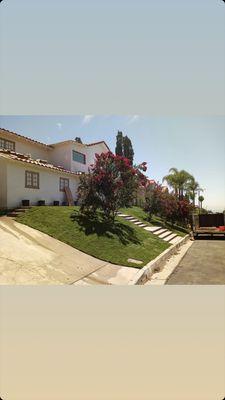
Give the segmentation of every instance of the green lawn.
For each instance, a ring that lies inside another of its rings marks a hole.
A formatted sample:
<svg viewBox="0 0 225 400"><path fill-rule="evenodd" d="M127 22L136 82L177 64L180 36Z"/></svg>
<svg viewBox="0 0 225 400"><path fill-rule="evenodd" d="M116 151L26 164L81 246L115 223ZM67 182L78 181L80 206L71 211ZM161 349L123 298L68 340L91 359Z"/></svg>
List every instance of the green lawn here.
<svg viewBox="0 0 225 400"><path fill-rule="evenodd" d="M147 215L143 210L142 208L135 206L132 207L119 209L121 212L125 214L131 215L146 223L147 223L151 226L161 226L170 230L178 235L183 237L183 236L187 235L188 231L184 228L169 224L170 223L165 223L161 218L157 216L153 216L151 221L150 223L147 219Z"/></svg>
<svg viewBox="0 0 225 400"><path fill-rule="evenodd" d="M18 222L22 223L41 231L70 245L86 253L106 261L116 264L140 268L153 259L170 246L169 244L160 239L156 236L118 217L114 226L105 223L102 219L100 215L95 219L86 218L79 215L79 207L46 207L34 207L22 215L17 218ZM142 264L137 266L137 264L128 262L128 258L142 261Z"/></svg>

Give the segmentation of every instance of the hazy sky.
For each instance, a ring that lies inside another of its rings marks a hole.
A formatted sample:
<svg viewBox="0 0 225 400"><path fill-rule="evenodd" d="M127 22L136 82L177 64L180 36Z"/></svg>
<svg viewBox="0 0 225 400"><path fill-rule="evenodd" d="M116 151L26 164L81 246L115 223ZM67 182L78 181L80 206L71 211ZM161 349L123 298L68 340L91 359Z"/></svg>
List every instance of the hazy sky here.
<svg viewBox="0 0 225 400"><path fill-rule="evenodd" d="M164 115L219 115L225 112L225 5L222 0L4 0L1 4L0 53L1 57L0 72L2 80L1 93L1 114L83 114L87 113L108 114L133 114L138 113Z"/></svg>
<svg viewBox="0 0 225 400"><path fill-rule="evenodd" d="M87 143L102 140L106 141L113 152L115 148L116 131L121 130L132 139L135 155L135 162L148 161L148 174L151 178L161 181L171 167L176 167L180 169L185 169L192 173L205 191L203 195L205 199L204 205L211 209L220 210L225 210L225 117L200 117L184 118L161 117L119 116L101 116L88 115L84 116L1 116L1 126L19 133L47 143L52 143L68 139L73 139L77 136L81 137L82 141Z"/></svg>

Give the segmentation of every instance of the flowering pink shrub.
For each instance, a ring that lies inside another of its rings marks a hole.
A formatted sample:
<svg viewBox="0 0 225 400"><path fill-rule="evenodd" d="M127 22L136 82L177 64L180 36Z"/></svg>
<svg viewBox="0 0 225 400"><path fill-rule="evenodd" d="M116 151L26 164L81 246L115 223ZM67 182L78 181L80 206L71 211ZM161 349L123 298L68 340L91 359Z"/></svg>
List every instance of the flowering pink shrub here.
<svg viewBox="0 0 225 400"><path fill-rule="evenodd" d="M146 171L147 167L146 162L140 165L135 167L132 166L130 160L124 157L108 152L109 153L95 154L96 161L93 166L90 167L89 174L81 177L81 181L78 190L79 199L81 206L81 212L86 213L95 212L98 208L102 211L107 219L111 218L114 219L117 211L122 206L127 205L132 202L135 191L140 184L144 185L146 181L146 178L141 171Z"/></svg>
<svg viewBox="0 0 225 400"><path fill-rule="evenodd" d="M155 185L154 187L150 187L147 189L145 209L149 216L150 220L153 214L159 215L166 220L172 222L172 223L179 222L183 224L187 224L192 208L192 204L186 199L181 200L174 194L164 190L162 188L160 185Z"/></svg>

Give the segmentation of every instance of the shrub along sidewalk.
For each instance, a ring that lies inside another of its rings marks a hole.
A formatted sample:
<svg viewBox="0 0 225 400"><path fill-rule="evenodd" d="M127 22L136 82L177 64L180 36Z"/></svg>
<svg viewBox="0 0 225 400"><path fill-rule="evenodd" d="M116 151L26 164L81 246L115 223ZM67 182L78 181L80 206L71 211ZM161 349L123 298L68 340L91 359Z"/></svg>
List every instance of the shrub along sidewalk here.
<svg viewBox="0 0 225 400"><path fill-rule="evenodd" d="M95 257L115 264L134 267L141 268L170 246L170 245L152 234L120 218L116 218L114 225L105 222L100 213L94 218L89 218L79 214L79 207L34 207L22 215L17 218L17 221L24 224L41 231L75 248ZM142 261L138 266L135 262L129 262L128 259L132 259Z"/></svg>

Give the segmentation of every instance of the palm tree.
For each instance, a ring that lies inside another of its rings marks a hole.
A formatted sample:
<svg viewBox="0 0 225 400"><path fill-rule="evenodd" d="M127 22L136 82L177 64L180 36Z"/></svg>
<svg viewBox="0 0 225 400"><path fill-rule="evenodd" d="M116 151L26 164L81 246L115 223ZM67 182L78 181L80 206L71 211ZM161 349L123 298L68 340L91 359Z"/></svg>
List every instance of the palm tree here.
<svg viewBox="0 0 225 400"><path fill-rule="evenodd" d="M175 195L179 197L179 199L183 199L184 195L184 192L189 181L191 181L193 178L191 174L184 170L180 170L180 171L176 168L171 168L168 175L166 175L163 179L163 181L166 181L169 186L174 190L175 194Z"/></svg>
<svg viewBox="0 0 225 400"><path fill-rule="evenodd" d="M200 203L200 207L202 210L202 204L204 200L204 198L201 194L198 199Z"/></svg>
<svg viewBox="0 0 225 400"><path fill-rule="evenodd" d="M173 189L176 195L178 195L178 188L177 177L173 174L169 174L163 177L163 182L166 181L169 187Z"/></svg>
<svg viewBox="0 0 225 400"><path fill-rule="evenodd" d="M203 191L203 190L200 186L198 182L196 181L194 177L193 177L187 182L186 189L188 194L191 199L194 206L195 206L195 200L197 192Z"/></svg>

